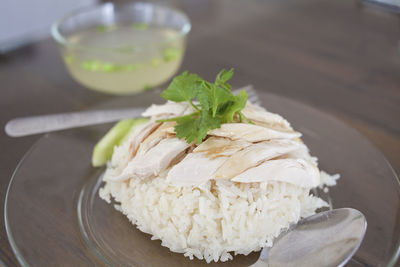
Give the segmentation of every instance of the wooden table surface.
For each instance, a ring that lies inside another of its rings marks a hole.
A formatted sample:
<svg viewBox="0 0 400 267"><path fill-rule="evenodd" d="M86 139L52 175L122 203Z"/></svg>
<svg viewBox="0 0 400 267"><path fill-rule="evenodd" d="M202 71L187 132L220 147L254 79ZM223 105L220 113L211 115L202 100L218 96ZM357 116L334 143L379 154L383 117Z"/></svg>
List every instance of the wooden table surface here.
<svg viewBox="0 0 400 267"><path fill-rule="evenodd" d="M182 70L188 70L210 79L223 67L235 67L234 84L253 84L256 88L294 99L334 115L357 129L382 151L396 172L400 174L400 21L397 15L372 8L365 8L357 2L348 0L244 1L175 1L188 13L193 25ZM89 91L73 81L64 67L55 44L52 40L46 39L0 57L0 127L13 117L82 110L109 100L112 96ZM2 130L0 136L0 190L1 200L0 211L2 215L7 186L13 171L20 159L39 136L14 139L6 136ZM0 259L8 266L18 266L17 262L8 243L3 220L0 220Z"/></svg>

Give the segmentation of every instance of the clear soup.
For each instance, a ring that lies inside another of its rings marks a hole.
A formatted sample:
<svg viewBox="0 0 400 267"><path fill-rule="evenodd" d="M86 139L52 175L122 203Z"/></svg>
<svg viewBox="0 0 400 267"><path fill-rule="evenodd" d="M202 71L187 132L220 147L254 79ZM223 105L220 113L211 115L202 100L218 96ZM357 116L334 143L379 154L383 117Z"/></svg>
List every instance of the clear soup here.
<svg viewBox="0 0 400 267"><path fill-rule="evenodd" d="M71 45L64 47L62 52L65 64L74 78L81 83L89 88L108 93L117 94L131 94L152 88L166 82L178 69L183 58L185 38L174 29L146 24L138 23L127 25L101 25L80 31L68 36L68 41Z"/></svg>

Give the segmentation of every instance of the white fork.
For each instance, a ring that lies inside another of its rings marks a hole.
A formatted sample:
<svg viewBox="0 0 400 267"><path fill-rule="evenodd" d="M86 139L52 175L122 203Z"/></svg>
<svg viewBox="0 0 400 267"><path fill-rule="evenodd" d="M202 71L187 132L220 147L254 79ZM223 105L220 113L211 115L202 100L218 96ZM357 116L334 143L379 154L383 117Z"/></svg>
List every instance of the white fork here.
<svg viewBox="0 0 400 267"><path fill-rule="evenodd" d="M117 121L122 119L139 117L145 109L143 108L130 108L126 109L100 110L56 114L24 117L12 119L5 125L5 132L12 137L19 137L36 134L87 126ZM256 104L260 103L259 97L251 84L231 92L237 94L240 90L244 90L247 92L249 101Z"/></svg>

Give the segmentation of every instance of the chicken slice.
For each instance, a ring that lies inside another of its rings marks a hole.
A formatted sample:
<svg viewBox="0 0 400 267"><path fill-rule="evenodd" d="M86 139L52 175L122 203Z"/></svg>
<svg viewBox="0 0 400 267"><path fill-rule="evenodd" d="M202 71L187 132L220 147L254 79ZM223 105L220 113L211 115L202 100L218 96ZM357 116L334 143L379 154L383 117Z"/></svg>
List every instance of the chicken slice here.
<svg viewBox="0 0 400 267"><path fill-rule="evenodd" d="M267 125L270 127L274 129L281 129L292 130L292 129L289 122L281 116L278 114L269 112L262 107L252 104L248 102L242 112L246 117L257 124L259 124L256 122L261 122L259 123Z"/></svg>
<svg viewBox="0 0 400 267"><path fill-rule="evenodd" d="M317 158L310 155L308 147L302 143L301 143L299 149L289 152L287 155L288 158L298 158L303 159L312 163L315 165L319 164L318 163L318 159Z"/></svg>
<svg viewBox="0 0 400 267"><path fill-rule="evenodd" d="M116 181L122 181L133 177L138 178L146 178L154 175L158 175L162 171L167 168L174 159L188 148L190 145L183 140L176 138L167 138L162 140L155 146L148 150L146 153L138 155L129 162L127 166L122 172L119 176L113 177L109 180Z"/></svg>
<svg viewBox="0 0 400 267"><path fill-rule="evenodd" d="M278 181L290 183L301 187L310 188L318 186L320 182L320 174L317 167L310 163L302 159L289 159L280 159L267 161L256 167L251 168L231 179L232 181L237 182L246 183L257 182Z"/></svg>
<svg viewBox="0 0 400 267"><path fill-rule="evenodd" d="M138 149L137 154L143 154L156 145L163 139L169 136L170 135L167 130L171 127L174 127L176 123L174 122L164 122L155 130L144 139L140 144Z"/></svg>
<svg viewBox="0 0 400 267"><path fill-rule="evenodd" d="M182 115L189 110L190 110L191 112L192 108L189 103L183 102L175 102L169 101L164 104L160 105L153 104L142 113L143 118L144 117L150 117L158 119L167 117L171 117L180 116Z"/></svg>
<svg viewBox="0 0 400 267"><path fill-rule="evenodd" d="M139 147L143 140L147 137L161 125L161 123L149 122L142 126L138 126L141 127L135 131L135 132L130 139L130 145L129 149L130 159L132 159L136 154Z"/></svg>
<svg viewBox="0 0 400 267"><path fill-rule="evenodd" d="M219 137L215 137L211 136L193 150L194 153L205 152L208 157L212 158L224 156L229 156L242 149L252 144L242 140L231 140L227 138Z"/></svg>
<svg viewBox="0 0 400 267"><path fill-rule="evenodd" d="M225 138L211 137L194 149L194 151L186 156L181 162L172 167L168 174L167 179L169 182L177 184L194 184L198 185L214 178L214 174L219 167L233 154L250 145L250 143L239 140L237 141L233 141Z"/></svg>
<svg viewBox="0 0 400 267"><path fill-rule="evenodd" d="M252 124L242 123L225 123L227 124L222 124L220 128L215 129L208 132L209 135L215 136L226 137L235 140L241 139L250 142L256 142L265 141L273 139L289 139L301 137L301 133L293 131L279 131L272 129Z"/></svg>
<svg viewBox="0 0 400 267"><path fill-rule="evenodd" d="M296 150L300 148L301 144L293 140L287 139L276 139L270 141L253 144L234 154L230 158L225 161L215 174L215 179L229 179L239 174L248 169L256 166L262 162Z"/></svg>
<svg viewBox="0 0 400 267"><path fill-rule="evenodd" d="M204 151L200 153L191 153L186 156L181 162L172 167L167 176L167 181L179 185L198 185L203 183L213 178L214 173L222 164L222 163L228 158L224 156L211 159Z"/></svg>

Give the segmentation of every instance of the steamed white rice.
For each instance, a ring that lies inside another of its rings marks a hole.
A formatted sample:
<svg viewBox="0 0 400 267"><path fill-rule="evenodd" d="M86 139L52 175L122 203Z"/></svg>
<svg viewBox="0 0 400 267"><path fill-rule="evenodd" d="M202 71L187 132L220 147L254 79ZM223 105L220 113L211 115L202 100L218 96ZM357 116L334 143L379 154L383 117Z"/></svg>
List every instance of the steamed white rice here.
<svg viewBox="0 0 400 267"><path fill-rule="evenodd" d="M214 261L226 261L232 259L233 255L240 254L246 255L254 251L258 251L265 246L272 246L274 238L302 217L306 217L315 213L316 209L329 206L326 202L321 199L310 194L310 190L283 182L253 183L246 184L233 182L226 180L209 181L201 186L177 186L168 184L165 178L169 168L156 177L141 179L134 178L124 181L115 182L107 180L107 176L111 176L121 171L121 166L125 166L128 161L129 144L126 142L120 146L115 148L113 156L104 177L105 185L100 191L100 197L109 202L113 198L118 204L114 207L127 216L130 221L142 231L151 234L153 239L161 239L162 245L169 248L172 252L182 253L191 259L195 257L209 262ZM333 185L338 177L321 172L321 183Z"/></svg>

